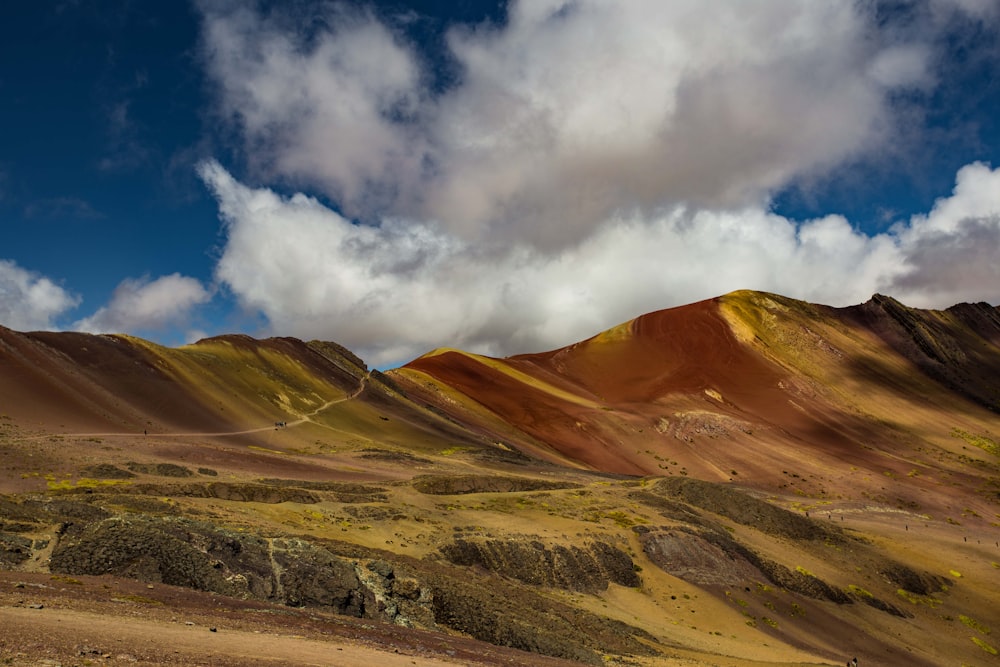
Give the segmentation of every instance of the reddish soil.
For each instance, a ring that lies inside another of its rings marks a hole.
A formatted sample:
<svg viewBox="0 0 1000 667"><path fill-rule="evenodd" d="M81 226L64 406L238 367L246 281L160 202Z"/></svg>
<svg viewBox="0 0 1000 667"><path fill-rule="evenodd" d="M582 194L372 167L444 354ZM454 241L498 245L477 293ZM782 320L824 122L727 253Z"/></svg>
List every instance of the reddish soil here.
<svg viewBox="0 0 1000 667"><path fill-rule="evenodd" d="M341 667L465 665L487 667L531 664L546 667L569 666L575 663L499 647L458 636L415 630L321 612L233 599L160 584L154 586L120 578L38 574L0 571L0 663L16 665L211 665L219 667L246 665L325 665Z"/></svg>
<svg viewBox="0 0 1000 667"><path fill-rule="evenodd" d="M850 449L842 424L831 418L829 405L805 403L800 397L795 406L781 383L789 383L789 372L737 339L719 311L718 299L643 315L630 323L629 336L596 337L552 352L512 357L503 361L519 371L602 406L593 409L523 383L464 354L446 353L417 359L406 366L431 375L456 388L534 438L546 442L563 455L597 470L640 475L660 472L647 463L635 460L621 443L633 440L647 448L649 437L636 435L654 426L660 418L678 410L709 410L758 427L775 427L770 439L808 446L827 453ZM612 417L632 427L624 433L610 421ZM705 391L721 394L722 402L712 398Z"/></svg>

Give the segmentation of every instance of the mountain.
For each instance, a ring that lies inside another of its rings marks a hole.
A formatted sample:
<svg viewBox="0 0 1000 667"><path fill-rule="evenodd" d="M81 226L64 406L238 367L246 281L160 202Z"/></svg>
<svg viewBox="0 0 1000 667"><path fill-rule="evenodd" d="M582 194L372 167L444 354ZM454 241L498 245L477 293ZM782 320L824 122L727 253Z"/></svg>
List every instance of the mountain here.
<svg viewBox="0 0 1000 667"><path fill-rule="evenodd" d="M915 310L881 294L856 307L834 308L747 291L638 317L566 348L499 359L442 348L382 374L334 342L223 336L172 349L131 337L0 330L0 622L19 631L0 645L12 658L80 660L80 645L102 642L139 664L250 664L264 655L275 664L629 664L842 664L855 655L863 665L986 664L996 656L995 615L1000 583L1000 310L987 304L962 304L944 311ZM137 637L172 637L181 615L220 629L215 637L163 639L178 652L142 651Z"/></svg>
<svg viewBox="0 0 1000 667"><path fill-rule="evenodd" d="M879 294L863 305L838 309L814 305L770 294L739 291L720 298L644 315L576 344L550 352L495 359L453 350L436 350L389 374L412 395L440 405L455 419L487 428L498 421L507 429L496 433L518 448L554 462L631 475L687 475L711 481L738 482L763 490L790 489L821 499L850 487L852 497L872 497L899 505L941 509L941 480L949 475L980 486L983 480L963 462L970 443L996 436L1000 397L1000 310L987 304L964 304L942 312L914 310ZM906 484L887 484L886 479L910 476ZM489 418L476 418L485 409Z"/></svg>

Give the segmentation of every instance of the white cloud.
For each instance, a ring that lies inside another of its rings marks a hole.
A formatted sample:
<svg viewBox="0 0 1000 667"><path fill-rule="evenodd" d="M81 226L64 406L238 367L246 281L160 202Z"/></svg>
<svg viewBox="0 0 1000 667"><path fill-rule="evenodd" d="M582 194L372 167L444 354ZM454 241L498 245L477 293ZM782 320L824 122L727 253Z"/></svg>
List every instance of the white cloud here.
<svg viewBox="0 0 1000 667"><path fill-rule="evenodd" d="M974 0L938 0L930 15L920 10L910 29L880 26L869 3L820 3L812 0L540 1L510 3L508 23L451 30L446 40L462 75L445 91L432 89L414 46L371 12L337 8L313 34L291 28L279 11L265 16L236 3L204 7L205 63L220 92L217 107L241 135L254 177L321 192L334 200L346 218L304 193L285 198L269 188L244 186L216 162L203 163L199 173L218 199L227 238L215 275L245 307L266 316L274 333L337 340L377 365L401 362L442 344L498 354L547 349L572 342L642 313L749 287L834 305L857 303L881 290L920 306L944 307L971 297L996 301L997 172L978 164L960 171L955 192L928 213L871 236L836 214L802 222L771 214L767 204L774 191L871 153L889 149L898 138L893 105L900 93L934 87L939 46L932 28L961 7L979 18Z"/></svg>
<svg viewBox="0 0 1000 667"><path fill-rule="evenodd" d="M378 365L403 361L443 344L497 354L542 350L567 344L642 313L746 288L772 291L815 302L838 305L862 302L876 292L889 290L911 304L933 308L952 305L961 294L996 300L1000 274L996 240L1000 240L1000 173L977 164L960 171L954 196L940 201L932 212L882 234L868 237L838 215L799 223L752 206L734 212L687 211L681 206L654 217L636 215L616 217L579 244L554 254L515 244L502 253L485 256L476 246L429 224L388 221L377 227L352 224L314 199L300 194L284 198L267 189L252 189L237 182L217 163L202 165L201 174L218 199L229 237L216 273L246 307L264 313L274 330L306 338L333 338Z"/></svg>
<svg viewBox="0 0 1000 667"><path fill-rule="evenodd" d="M0 260L0 324L9 328L22 331L52 329L54 319L79 303L79 297L71 294L48 278L23 268L10 260Z"/></svg>
<svg viewBox="0 0 1000 667"><path fill-rule="evenodd" d="M944 307L962 301L984 301L996 303L1000 300L1000 185L1000 169L993 170L980 162L959 169L953 194L936 202L931 212L925 216L916 216L909 225L895 230L906 256L906 264L891 286L893 293L906 303L920 307Z"/></svg>
<svg viewBox="0 0 1000 667"><path fill-rule="evenodd" d="M928 88L932 83L928 61L930 56L929 49L923 45L906 45L885 49L874 58L869 67L868 73L873 80L888 88L908 87L921 88Z"/></svg>
<svg viewBox="0 0 1000 667"><path fill-rule="evenodd" d="M327 27L312 35L236 4L205 7L204 42L208 71L219 88L219 110L241 130L249 157L266 177L321 189L351 216L374 220L386 215L437 221L471 241L525 241L550 249L573 244L609 217L637 207L647 211L674 205L737 208L760 203L793 179L878 149L891 135L888 95L899 87L926 84L926 49L896 37L881 39L862 3L819 3L809 0L755 0L748 2L579 0L511 3L506 25L451 30L447 42L462 71L460 81L441 95L430 91L415 48L370 13L342 8L323 18Z"/></svg>
<svg viewBox="0 0 1000 667"><path fill-rule="evenodd" d="M139 279L127 279L121 282L115 290L109 303L97 310L94 314L75 323L74 328L79 331L94 333L131 333L148 330L157 330L176 325L187 317L192 308L210 300L211 295L198 280L175 273L151 281L147 278Z"/></svg>
<svg viewBox="0 0 1000 667"><path fill-rule="evenodd" d="M324 184L328 193L356 213L387 203L379 188L406 179L396 175L420 171L419 141L398 118L411 114L420 96L420 73L412 55L388 29L367 13L325 4L331 15L323 18L333 27L309 45L303 43L304 33L278 22L272 23L246 6L234 4L221 14L206 9L204 35L208 72L220 86L221 110L243 131L251 161L265 174L280 174Z"/></svg>

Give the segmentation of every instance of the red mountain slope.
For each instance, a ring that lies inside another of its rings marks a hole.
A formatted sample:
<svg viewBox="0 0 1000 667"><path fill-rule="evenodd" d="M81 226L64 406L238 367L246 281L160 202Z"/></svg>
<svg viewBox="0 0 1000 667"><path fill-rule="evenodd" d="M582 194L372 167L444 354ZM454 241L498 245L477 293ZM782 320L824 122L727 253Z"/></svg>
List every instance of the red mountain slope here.
<svg viewBox="0 0 1000 667"><path fill-rule="evenodd" d="M738 292L719 298L645 315L582 342L550 352L495 359L451 351L435 352L415 360L396 372L399 381L431 401L450 394L446 409L456 418L475 422L472 405L518 431L506 441L537 451L543 442L549 458L605 471L632 474L687 474L705 479L736 480L766 488L796 487L801 494L821 496L859 469L879 473L851 483L859 493L913 503L923 488L944 482L917 476L930 463L946 465L950 474L982 487L977 469L962 464L960 456L991 457L980 448L969 448L969 438L992 443L1000 430L996 410L1000 384L1000 317L986 304L960 306L944 312L914 310L880 295L862 306L837 310L762 293ZM886 487L886 479L911 474L911 483L897 490Z"/></svg>

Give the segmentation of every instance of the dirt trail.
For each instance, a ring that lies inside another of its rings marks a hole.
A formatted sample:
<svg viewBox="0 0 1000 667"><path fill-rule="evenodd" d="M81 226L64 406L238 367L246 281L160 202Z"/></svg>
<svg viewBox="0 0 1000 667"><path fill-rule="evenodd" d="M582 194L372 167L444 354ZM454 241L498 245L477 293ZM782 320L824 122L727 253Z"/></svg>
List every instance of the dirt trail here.
<svg viewBox="0 0 1000 667"><path fill-rule="evenodd" d="M291 428L307 423L311 423L313 417L335 405L356 399L364 390L370 377L370 371L360 379L358 388L346 396L328 401L323 405L293 421L286 422L280 427L274 425L234 431L216 432L205 432L143 433L141 437L152 438L222 437L245 435L265 432L281 428ZM89 432L56 434L62 437L100 437L104 438L125 437L140 437L137 432ZM43 434L22 438L26 440L39 440L53 436L53 434Z"/></svg>
<svg viewBox="0 0 1000 667"><path fill-rule="evenodd" d="M75 653L82 654L81 660L101 659L101 664L220 665L306 665L348 667L369 667L374 664L390 667L436 666L471 664L467 661L407 654L385 648L378 648L340 638L327 641L299 636L235 630L220 628L213 632L206 626L121 617L110 619L102 615L65 609L34 609L22 607L0 607L0 628L23 641L32 638L58 656ZM27 658L21 663L15 653L2 656L6 664L45 664Z"/></svg>

